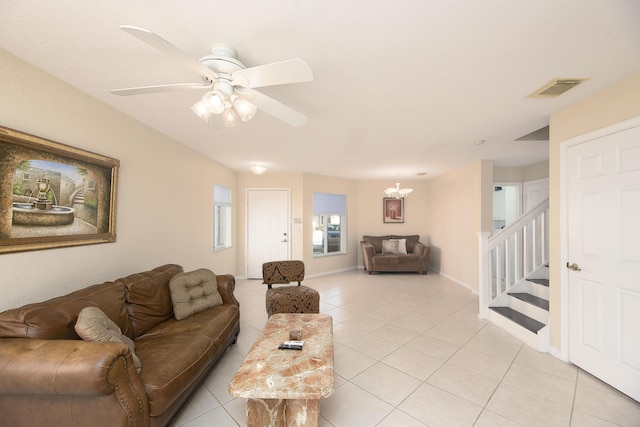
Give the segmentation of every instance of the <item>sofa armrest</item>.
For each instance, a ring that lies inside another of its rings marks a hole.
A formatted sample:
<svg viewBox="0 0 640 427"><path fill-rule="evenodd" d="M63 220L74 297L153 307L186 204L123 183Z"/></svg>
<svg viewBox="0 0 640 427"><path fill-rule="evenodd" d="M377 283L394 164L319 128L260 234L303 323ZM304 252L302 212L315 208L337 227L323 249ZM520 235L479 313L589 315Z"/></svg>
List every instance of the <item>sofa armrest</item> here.
<svg viewBox="0 0 640 427"><path fill-rule="evenodd" d="M423 274L427 274L429 263L429 255L431 250L431 246L428 246L421 242L417 242L414 246L413 253L420 255L422 258L422 270Z"/></svg>
<svg viewBox="0 0 640 427"><path fill-rule="evenodd" d="M54 425L62 420L74 420L70 425L105 425L98 418L112 413L111 425L121 425L123 420L130 425L141 426L148 425L149 404L144 388L134 365L130 350L125 344L110 342L91 342L79 340L46 340L22 338L0 338L0 411L6 419L16 421L15 425ZM82 416L78 411L78 407L83 407ZM38 406L38 402L44 407L41 411Z"/></svg>
<svg viewBox="0 0 640 427"><path fill-rule="evenodd" d="M428 247L424 244L420 242L418 242L414 245L413 252L413 253L421 256L425 256L427 254L426 252Z"/></svg>
<svg viewBox="0 0 640 427"><path fill-rule="evenodd" d="M360 244L361 244L363 261L364 268L371 274L373 263L372 258L375 254L375 249L373 245L365 241L361 241Z"/></svg>
<svg viewBox="0 0 640 427"><path fill-rule="evenodd" d="M233 304L239 307L239 301L235 298L234 294L235 286L235 277L229 273L224 275L217 275L216 278L217 280L218 290L225 304Z"/></svg>
<svg viewBox="0 0 640 427"><path fill-rule="evenodd" d="M82 395L104 395L114 393L117 382L134 382L133 387L140 386L139 391L143 390L138 378L129 348L124 344L112 342L93 342L78 340L46 340L23 338L1 338L0 343L0 394Z"/></svg>

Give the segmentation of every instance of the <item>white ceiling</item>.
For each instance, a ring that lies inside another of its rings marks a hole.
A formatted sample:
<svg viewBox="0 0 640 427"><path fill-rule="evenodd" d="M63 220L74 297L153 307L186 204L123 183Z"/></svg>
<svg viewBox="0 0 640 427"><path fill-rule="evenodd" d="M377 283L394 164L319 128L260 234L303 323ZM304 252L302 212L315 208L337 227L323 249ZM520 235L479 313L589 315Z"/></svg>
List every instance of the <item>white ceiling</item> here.
<svg viewBox="0 0 640 427"><path fill-rule="evenodd" d="M246 172L251 164L259 162L272 171L295 171L355 179L407 179L426 171L429 178L477 159L491 159L499 166L524 166L549 158L546 141L513 141L548 124L549 115L640 70L640 2L636 0L399 0L393 1L371 0L235 0L231 1L193 0L178 1L164 0L4 0L0 2L0 47L14 54L117 109L233 169ZM292 58L302 58L315 73L312 82L258 89L309 117L305 125L296 129L261 112L238 128L211 130L189 108L204 92L174 92L124 97L109 94L110 89L138 86L199 81L197 75L120 29L121 24L149 29L197 59L209 53L211 42L226 42L239 51L239 60L249 67ZM531 99L526 96L553 78L584 78L590 80L555 99ZM474 140L486 140L484 145L473 145Z"/></svg>

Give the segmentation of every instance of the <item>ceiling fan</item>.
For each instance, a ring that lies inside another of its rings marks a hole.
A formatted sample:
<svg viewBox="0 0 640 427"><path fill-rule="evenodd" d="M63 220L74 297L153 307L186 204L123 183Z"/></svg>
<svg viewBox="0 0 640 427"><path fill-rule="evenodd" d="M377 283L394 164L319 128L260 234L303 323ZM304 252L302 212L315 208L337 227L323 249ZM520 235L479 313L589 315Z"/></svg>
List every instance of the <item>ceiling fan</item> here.
<svg viewBox="0 0 640 427"><path fill-rule="evenodd" d="M212 127L217 127L220 120L223 126L230 127L236 126L242 121L249 121L259 109L293 126L300 126L306 122L306 116L277 101L253 89L255 88L292 83L311 81L313 77L312 71L302 59L293 59L247 68L237 60L237 51L230 45L219 43L211 45L211 54L196 60L158 35L146 29L124 25L119 28L164 53L197 73L201 79L202 83L182 83L128 88L111 90L113 94L126 96L180 90L208 90L202 99L190 108Z"/></svg>

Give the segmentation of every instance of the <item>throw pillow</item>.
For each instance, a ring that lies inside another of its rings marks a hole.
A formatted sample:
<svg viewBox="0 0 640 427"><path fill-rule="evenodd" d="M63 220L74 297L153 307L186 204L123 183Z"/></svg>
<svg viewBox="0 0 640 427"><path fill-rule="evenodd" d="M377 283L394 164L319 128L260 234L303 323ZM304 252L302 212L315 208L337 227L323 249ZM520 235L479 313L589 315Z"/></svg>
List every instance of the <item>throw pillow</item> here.
<svg viewBox="0 0 640 427"><path fill-rule="evenodd" d="M406 241L406 239L399 239L398 242L398 253L401 254L407 254Z"/></svg>
<svg viewBox="0 0 640 427"><path fill-rule="evenodd" d="M89 341L112 342L119 342L129 346L136 369L139 373L141 369L141 364L140 360L135 353L135 344L130 338L122 334L120 328L110 319L106 315L103 311L96 307L89 306L81 310L76 321L74 328L77 334L84 340Z"/></svg>
<svg viewBox="0 0 640 427"><path fill-rule="evenodd" d="M382 253L385 254L398 254L398 240L394 239L391 239L387 240L383 240L382 243Z"/></svg>
<svg viewBox="0 0 640 427"><path fill-rule="evenodd" d="M169 283L171 298L173 306L174 315L177 320L181 320L194 314L223 303L222 298L218 290L216 276L212 271L203 268L191 272L179 273L172 277Z"/></svg>

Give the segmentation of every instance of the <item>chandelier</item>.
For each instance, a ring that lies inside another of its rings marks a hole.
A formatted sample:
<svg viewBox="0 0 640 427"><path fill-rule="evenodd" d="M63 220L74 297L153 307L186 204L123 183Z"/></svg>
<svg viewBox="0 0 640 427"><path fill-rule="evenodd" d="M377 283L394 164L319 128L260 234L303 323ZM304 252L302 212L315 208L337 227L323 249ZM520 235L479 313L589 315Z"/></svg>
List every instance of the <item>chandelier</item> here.
<svg viewBox="0 0 640 427"><path fill-rule="evenodd" d="M257 107L246 99L235 94L231 83L221 78L219 81L215 82L212 91L205 93L201 100L191 107L193 112L206 122L209 122L213 114L220 114L223 126L228 127L234 127L253 118L257 111Z"/></svg>
<svg viewBox="0 0 640 427"><path fill-rule="evenodd" d="M384 190L385 193L388 197L398 199L404 198L407 195L413 191L414 190L409 188L401 189L400 187L400 183L396 181L396 187L394 188L388 188Z"/></svg>

